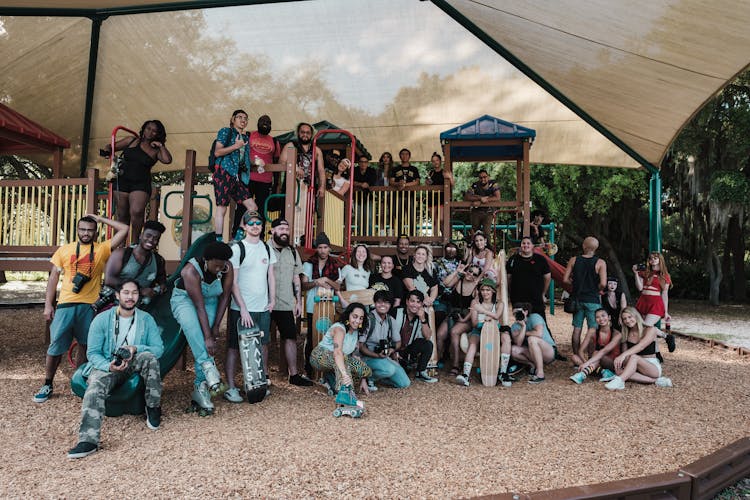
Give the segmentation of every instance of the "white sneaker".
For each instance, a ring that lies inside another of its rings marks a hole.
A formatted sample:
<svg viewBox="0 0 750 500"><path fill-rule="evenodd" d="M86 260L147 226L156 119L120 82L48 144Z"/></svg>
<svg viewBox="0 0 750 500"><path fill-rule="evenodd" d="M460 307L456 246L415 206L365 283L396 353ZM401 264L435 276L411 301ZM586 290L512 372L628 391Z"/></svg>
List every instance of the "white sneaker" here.
<svg viewBox="0 0 750 500"><path fill-rule="evenodd" d="M612 380L605 384L605 387L609 390L622 390L625 388L625 384L623 380L618 376L615 376Z"/></svg>
<svg viewBox="0 0 750 500"><path fill-rule="evenodd" d="M656 379L655 384L658 387L673 387L673 385L671 379L667 377L660 377Z"/></svg>
<svg viewBox="0 0 750 500"><path fill-rule="evenodd" d="M378 387L376 386L372 380L368 380L367 386L368 384L368 389L370 392L374 392L378 391Z"/></svg>
<svg viewBox="0 0 750 500"><path fill-rule="evenodd" d="M415 377L416 379L426 383L434 383L438 382L438 379L430 376L427 372L428 371L424 370L426 371L418 372Z"/></svg>

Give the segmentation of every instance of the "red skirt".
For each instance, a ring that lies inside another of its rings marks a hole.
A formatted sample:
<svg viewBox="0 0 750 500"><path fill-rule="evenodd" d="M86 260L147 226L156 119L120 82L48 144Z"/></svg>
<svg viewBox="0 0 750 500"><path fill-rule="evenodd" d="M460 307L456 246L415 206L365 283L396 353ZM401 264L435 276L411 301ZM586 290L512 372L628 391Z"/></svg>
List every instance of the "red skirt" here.
<svg viewBox="0 0 750 500"><path fill-rule="evenodd" d="M656 296L652 295L641 295L636 303L635 307L645 320L646 315L650 314L658 316L660 318L664 317L665 313L665 309L662 297L659 295Z"/></svg>

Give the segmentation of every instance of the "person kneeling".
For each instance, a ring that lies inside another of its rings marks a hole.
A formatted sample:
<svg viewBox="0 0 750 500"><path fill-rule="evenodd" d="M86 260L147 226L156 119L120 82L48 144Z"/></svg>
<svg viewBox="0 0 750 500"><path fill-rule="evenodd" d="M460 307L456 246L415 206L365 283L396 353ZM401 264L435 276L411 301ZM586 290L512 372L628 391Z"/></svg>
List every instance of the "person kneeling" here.
<svg viewBox="0 0 750 500"><path fill-rule="evenodd" d="M380 290L373 295L375 310L368 318L369 328L363 332L359 340L359 348L365 362L372 370L371 383L381 380L396 388L407 388L410 384L410 379L396 359L397 353L401 346L401 339L399 330L395 326L395 318L389 315L393 302L393 297L390 291ZM372 386L368 389L372 392Z"/></svg>
<svg viewBox="0 0 750 500"><path fill-rule="evenodd" d="M120 307L110 309L96 316L90 327L87 354L89 362L83 372L88 378L88 386L83 398L78 444L68 452L68 458L81 458L98 451L102 419L105 414L105 400L113 390L128 379L134 373L138 373L145 380L146 418L147 426L154 431L159 428L161 417L160 405L162 388L159 361L163 351L160 329L151 315L144 311L136 309L139 298L139 287L134 280L125 280L115 294Z"/></svg>
<svg viewBox="0 0 750 500"><path fill-rule="evenodd" d="M533 371L528 382L534 385L545 381L544 366L555 360L555 343L542 317L536 313L530 313L531 303L516 303L513 312L515 320L511 328L510 340L507 335L501 335L501 342L511 340L511 358L520 363L530 365ZM504 347L501 347L502 352L506 352Z"/></svg>

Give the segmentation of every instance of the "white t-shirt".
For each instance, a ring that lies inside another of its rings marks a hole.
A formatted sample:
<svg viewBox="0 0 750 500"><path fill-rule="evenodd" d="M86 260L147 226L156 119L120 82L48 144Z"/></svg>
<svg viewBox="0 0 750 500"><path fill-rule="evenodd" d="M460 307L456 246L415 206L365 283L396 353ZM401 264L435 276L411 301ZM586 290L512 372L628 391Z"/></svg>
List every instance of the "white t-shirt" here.
<svg viewBox="0 0 750 500"><path fill-rule="evenodd" d="M339 281L345 283L345 287L347 291L363 290L369 288L369 282L370 272L366 271L362 268L356 269L349 264L348 264L341 269Z"/></svg>
<svg viewBox="0 0 750 500"><path fill-rule="evenodd" d="M265 310L269 303L268 288L268 270L276 261L276 254L272 251L267 252L264 242L260 241L254 244L243 240L232 246L233 253L230 261L233 267L240 293L249 312L261 312ZM240 265L240 244L245 246L245 257ZM231 309L239 311L240 307L232 296Z"/></svg>

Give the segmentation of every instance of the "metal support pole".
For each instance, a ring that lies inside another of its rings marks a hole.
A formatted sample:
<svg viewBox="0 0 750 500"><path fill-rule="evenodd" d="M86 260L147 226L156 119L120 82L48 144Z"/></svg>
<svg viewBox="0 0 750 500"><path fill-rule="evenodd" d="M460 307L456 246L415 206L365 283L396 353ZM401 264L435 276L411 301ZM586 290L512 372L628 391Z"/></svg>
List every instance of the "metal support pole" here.
<svg viewBox="0 0 750 500"><path fill-rule="evenodd" d="M550 279L549 292L549 299L550 315L555 315L555 294L554 290L555 286L555 281ZM551 221L547 226L549 239L549 243L555 243L555 224ZM550 258L555 261L555 256L553 254ZM544 224L542 227L545 228Z"/></svg>
<svg viewBox="0 0 750 500"><path fill-rule="evenodd" d="M662 192L660 172L657 170L652 170L649 186L649 248L651 252L661 252L662 248L662 231L661 208L661 198Z"/></svg>
<svg viewBox="0 0 750 500"><path fill-rule="evenodd" d="M98 54L99 42L102 21L106 20L106 16L96 16L91 18L92 22L87 82L81 146L81 152L80 175L83 177L86 171L88 160L88 155L93 104Z"/></svg>

